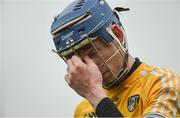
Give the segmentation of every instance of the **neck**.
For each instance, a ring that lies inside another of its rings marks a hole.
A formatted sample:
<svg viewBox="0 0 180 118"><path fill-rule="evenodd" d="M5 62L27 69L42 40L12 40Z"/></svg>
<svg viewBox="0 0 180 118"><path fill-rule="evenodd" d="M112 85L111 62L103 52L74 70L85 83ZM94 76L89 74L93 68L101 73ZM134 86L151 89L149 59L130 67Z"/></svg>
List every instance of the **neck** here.
<svg viewBox="0 0 180 118"><path fill-rule="evenodd" d="M128 61L128 66L127 64L128 67L129 72L130 71L135 61L135 58L133 57L129 54Z"/></svg>

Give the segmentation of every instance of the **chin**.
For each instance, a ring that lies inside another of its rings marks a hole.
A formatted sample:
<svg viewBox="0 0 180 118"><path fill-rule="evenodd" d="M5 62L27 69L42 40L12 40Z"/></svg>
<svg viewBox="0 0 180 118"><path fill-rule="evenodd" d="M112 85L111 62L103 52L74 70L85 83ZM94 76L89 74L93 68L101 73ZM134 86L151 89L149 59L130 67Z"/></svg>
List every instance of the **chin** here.
<svg viewBox="0 0 180 118"><path fill-rule="evenodd" d="M112 80L113 79L113 75L111 73L107 73L103 75L103 84L105 84Z"/></svg>

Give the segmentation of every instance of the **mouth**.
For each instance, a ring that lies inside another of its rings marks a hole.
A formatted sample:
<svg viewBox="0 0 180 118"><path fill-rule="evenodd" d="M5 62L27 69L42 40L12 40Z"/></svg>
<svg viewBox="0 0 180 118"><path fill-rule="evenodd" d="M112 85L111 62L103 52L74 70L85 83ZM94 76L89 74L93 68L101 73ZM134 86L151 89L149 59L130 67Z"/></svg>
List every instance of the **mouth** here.
<svg viewBox="0 0 180 118"><path fill-rule="evenodd" d="M109 71L104 71L106 72L102 72L102 75L104 75Z"/></svg>
<svg viewBox="0 0 180 118"><path fill-rule="evenodd" d="M106 78L111 78L111 75L109 71L106 71L102 73L103 79L106 80L108 79Z"/></svg>

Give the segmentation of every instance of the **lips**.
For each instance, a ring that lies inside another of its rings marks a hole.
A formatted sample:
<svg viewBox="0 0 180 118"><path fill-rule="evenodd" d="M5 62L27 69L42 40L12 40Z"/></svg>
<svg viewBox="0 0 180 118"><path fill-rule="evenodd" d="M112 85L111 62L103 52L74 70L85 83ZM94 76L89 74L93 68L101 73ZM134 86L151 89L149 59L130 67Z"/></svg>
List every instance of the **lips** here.
<svg viewBox="0 0 180 118"><path fill-rule="evenodd" d="M103 75L107 74L109 70L108 71L107 67L105 67L104 65L100 67L99 70L101 71L102 75Z"/></svg>

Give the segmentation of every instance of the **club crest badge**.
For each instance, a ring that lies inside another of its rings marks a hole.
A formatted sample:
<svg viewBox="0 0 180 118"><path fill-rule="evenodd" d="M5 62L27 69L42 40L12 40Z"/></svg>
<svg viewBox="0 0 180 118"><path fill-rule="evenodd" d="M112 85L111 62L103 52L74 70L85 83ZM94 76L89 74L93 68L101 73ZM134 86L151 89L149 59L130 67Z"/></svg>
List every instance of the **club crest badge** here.
<svg viewBox="0 0 180 118"><path fill-rule="evenodd" d="M135 95L133 96L132 96L128 98L128 102L127 106L129 111L132 112L135 110L139 103L140 96L139 95Z"/></svg>

